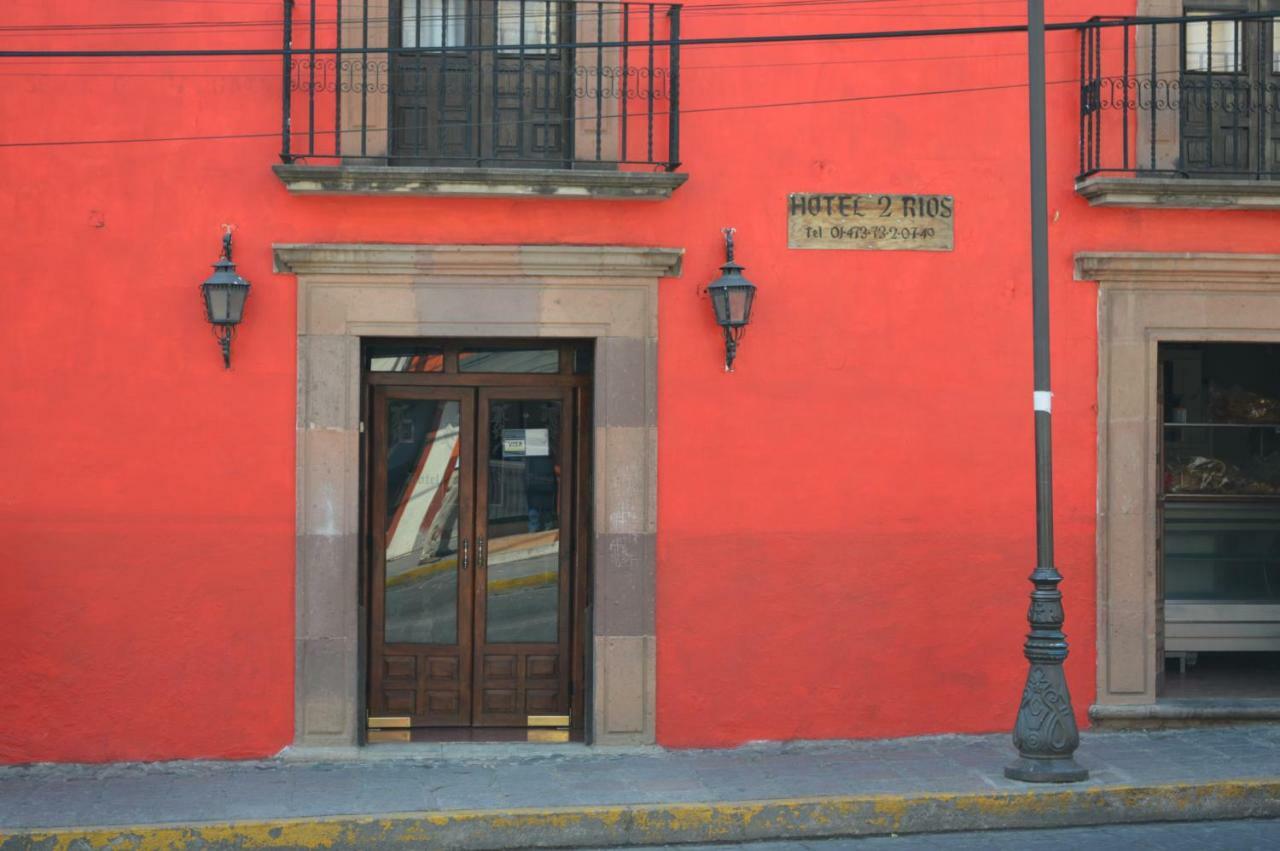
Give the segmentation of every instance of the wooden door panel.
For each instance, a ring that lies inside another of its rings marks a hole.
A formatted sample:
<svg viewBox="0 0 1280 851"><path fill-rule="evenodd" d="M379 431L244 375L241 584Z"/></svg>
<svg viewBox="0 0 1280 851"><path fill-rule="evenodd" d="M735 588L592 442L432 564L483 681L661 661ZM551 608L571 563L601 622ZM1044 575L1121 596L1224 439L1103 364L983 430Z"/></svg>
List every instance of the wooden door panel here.
<svg viewBox="0 0 1280 851"><path fill-rule="evenodd" d="M370 654L368 703L370 716L408 716L413 726L452 726L470 723L472 582L470 564L474 477L465 459L474 452L474 392L466 389L377 387L373 390L370 492L371 512Z"/></svg>
<svg viewBox="0 0 1280 851"><path fill-rule="evenodd" d="M448 162L476 158L478 125L474 117L475 67L473 59L468 54L442 54L438 51L433 54L402 54L396 58L391 90L393 158L398 162Z"/></svg>
<svg viewBox="0 0 1280 851"><path fill-rule="evenodd" d="M490 140L493 158L503 160L554 160L566 158L564 125L567 115L568 104L565 96L564 61L558 51L547 54L497 54L493 84L491 115L486 111L494 125Z"/></svg>
<svg viewBox="0 0 1280 851"><path fill-rule="evenodd" d="M1257 130L1254 105L1255 93L1249 78L1236 75L1215 75L1211 81L1205 76L1188 74L1182 82L1182 138L1184 167L1190 171L1249 171L1256 158L1253 141Z"/></svg>
<svg viewBox="0 0 1280 851"><path fill-rule="evenodd" d="M570 635L572 623L570 600L572 537L575 519L573 437L574 420L573 391L569 388L510 387L481 389L478 404L476 530L478 552L474 616L475 686L472 722L478 726L525 726L530 715L567 715L569 711Z"/></svg>

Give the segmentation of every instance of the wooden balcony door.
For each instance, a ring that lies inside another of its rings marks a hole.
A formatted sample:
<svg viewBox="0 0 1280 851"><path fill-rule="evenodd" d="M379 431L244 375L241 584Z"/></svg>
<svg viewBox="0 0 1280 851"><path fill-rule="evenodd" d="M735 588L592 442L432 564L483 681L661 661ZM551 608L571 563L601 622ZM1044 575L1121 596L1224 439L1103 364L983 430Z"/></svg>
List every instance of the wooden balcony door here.
<svg viewBox="0 0 1280 851"><path fill-rule="evenodd" d="M1270 19L1191 21L1181 25L1182 69L1177 101L1180 111L1182 168L1191 175L1274 175L1280 171L1280 121L1276 108L1280 93L1280 31ZM1196 0L1185 5L1186 14L1195 17L1243 12L1252 13L1280 12L1280 0ZM1158 91L1151 96L1157 104L1163 96Z"/></svg>
<svg viewBox="0 0 1280 851"><path fill-rule="evenodd" d="M557 46L571 30L570 4L561 0L396 0L394 8L393 46L412 49L393 54L391 81L391 163L465 166L540 166L569 160L572 71L571 52Z"/></svg>
<svg viewBox="0 0 1280 851"><path fill-rule="evenodd" d="M574 635L582 629L582 588L575 585L581 511L578 483L585 436L577 431L581 391L557 376L518 376L522 383L438 386L379 384L370 387L371 437L367 451L370 564L368 707L371 728L568 726L575 669L580 671L581 651L574 652Z"/></svg>

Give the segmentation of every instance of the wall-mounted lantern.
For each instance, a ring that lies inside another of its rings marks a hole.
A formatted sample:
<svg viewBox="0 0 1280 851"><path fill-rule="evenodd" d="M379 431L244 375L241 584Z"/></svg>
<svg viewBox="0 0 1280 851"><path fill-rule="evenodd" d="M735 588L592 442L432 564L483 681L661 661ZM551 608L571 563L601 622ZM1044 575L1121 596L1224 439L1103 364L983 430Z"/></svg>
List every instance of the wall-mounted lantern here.
<svg viewBox="0 0 1280 851"><path fill-rule="evenodd" d="M744 268L734 261L734 228L724 228L723 233L725 238L727 261L721 268L721 276L708 287L717 323L723 330L726 350L725 371L731 373L738 345L749 323L756 287L741 274Z"/></svg>
<svg viewBox="0 0 1280 851"><path fill-rule="evenodd" d="M210 323L222 350L225 368L230 369L231 343L236 327L241 321L245 302L250 289L249 282L237 274L232 259L232 234L229 226L223 238L223 254L213 266L214 272L201 286L207 319Z"/></svg>

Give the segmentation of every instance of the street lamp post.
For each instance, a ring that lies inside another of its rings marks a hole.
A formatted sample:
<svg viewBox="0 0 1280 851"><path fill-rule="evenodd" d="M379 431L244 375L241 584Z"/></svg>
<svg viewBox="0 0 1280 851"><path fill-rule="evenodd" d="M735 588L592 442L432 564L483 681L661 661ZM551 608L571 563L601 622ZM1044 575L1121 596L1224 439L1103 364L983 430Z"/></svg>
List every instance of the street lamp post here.
<svg viewBox="0 0 1280 851"><path fill-rule="evenodd" d="M1073 759L1080 739L1062 666L1069 652L1063 629L1064 613L1059 585L1062 579L1054 564L1052 469L1048 233L1045 31L1043 0L1028 0L1029 96L1034 363L1035 454L1036 470L1037 564L1030 577L1033 587L1028 615L1030 627L1023 650L1030 666L1013 733L1013 741L1019 756L1004 769L1008 778L1030 782L1072 782L1086 779L1089 773Z"/></svg>

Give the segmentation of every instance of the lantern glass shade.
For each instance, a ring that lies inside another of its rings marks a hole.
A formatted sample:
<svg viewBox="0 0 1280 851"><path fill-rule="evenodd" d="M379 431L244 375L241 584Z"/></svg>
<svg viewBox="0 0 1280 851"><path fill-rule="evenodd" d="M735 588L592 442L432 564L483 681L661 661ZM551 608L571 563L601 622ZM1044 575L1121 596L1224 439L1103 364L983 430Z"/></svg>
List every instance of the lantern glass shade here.
<svg viewBox="0 0 1280 851"><path fill-rule="evenodd" d="M756 287L736 273L724 276L709 288L717 323L724 328L737 328L748 325Z"/></svg>
<svg viewBox="0 0 1280 851"><path fill-rule="evenodd" d="M246 284L207 284L204 288L208 320L214 325L238 325L243 315L243 310L248 288Z"/></svg>
<svg viewBox="0 0 1280 851"><path fill-rule="evenodd" d="M754 287L748 285L744 287L736 287L728 291L728 310L730 319L733 324L747 324L749 320L754 293Z"/></svg>
<svg viewBox="0 0 1280 851"><path fill-rule="evenodd" d="M216 268L215 273L202 285L208 321L214 325L238 325L242 318L245 301L250 287L248 282L232 271L224 268Z"/></svg>

